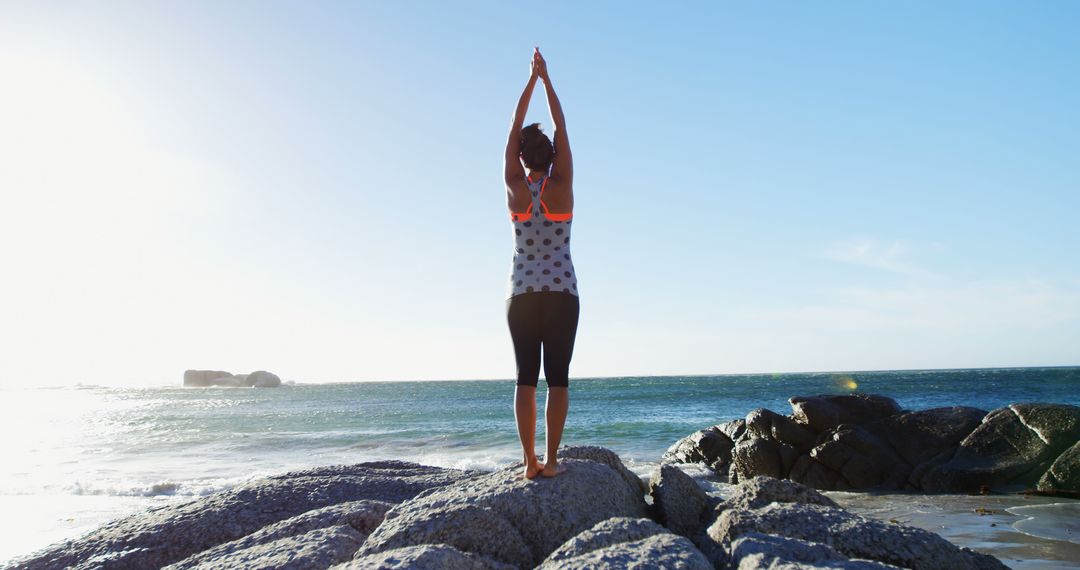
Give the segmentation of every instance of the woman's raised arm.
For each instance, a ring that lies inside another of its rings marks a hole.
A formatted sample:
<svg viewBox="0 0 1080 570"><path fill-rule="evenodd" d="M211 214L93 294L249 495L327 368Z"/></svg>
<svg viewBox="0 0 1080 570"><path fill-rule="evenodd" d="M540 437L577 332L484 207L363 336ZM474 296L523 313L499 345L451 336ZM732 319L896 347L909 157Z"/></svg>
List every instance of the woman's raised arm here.
<svg viewBox="0 0 1080 570"><path fill-rule="evenodd" d="M553 137L554 155L552 161L550 176L552 183L558 187L559 191L552 196L552 202L558 202L560 211L572 211L573 205L573 161L567 132L565 119L561 104L550 79L544 58L537 49L534 54L534 65L540 78L544 83L549 110L554 130Z"/></svg>
<svg viewBox="0 0 1080 570"><path fill-rule="evenodd" d="M538 76L534 58L529 79L519 99L512 119L504 157L504 180L507 192L507 205L513 211L529 194L525 170L520 159L521 133L523 124Z"/></svg>

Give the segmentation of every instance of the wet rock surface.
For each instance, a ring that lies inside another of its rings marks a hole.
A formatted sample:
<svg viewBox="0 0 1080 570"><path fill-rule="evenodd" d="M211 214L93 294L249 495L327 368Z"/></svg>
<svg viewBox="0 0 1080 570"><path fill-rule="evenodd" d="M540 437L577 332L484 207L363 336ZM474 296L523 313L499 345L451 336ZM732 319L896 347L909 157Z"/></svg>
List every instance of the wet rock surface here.
<svg viewBox="0 0 1080 570"><path fill-rule="evenodd" d="M1070 405L1037 403L1015 404L989 412L960 406L905 412L889 397L853 393L849 395L797 397L790 398L792 414L785 416L766 409L754 409L744 419L712 426L675 442L661 460L666 463L702 463L733 484L760 475L789 479L823 490L893 490L960 493L1029 490L1069 497L1080 496L1077 443L1080 438L1080 408Z"/></svg>

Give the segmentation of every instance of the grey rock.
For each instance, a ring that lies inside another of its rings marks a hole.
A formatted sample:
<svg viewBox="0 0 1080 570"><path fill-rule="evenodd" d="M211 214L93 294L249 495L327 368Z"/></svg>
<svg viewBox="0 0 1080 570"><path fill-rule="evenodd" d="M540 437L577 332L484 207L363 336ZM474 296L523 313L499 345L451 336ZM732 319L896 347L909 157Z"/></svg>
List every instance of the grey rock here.
<svg viewBox="0 0 1080 570"><path fill-rule="evenodd" d="M636 541L650 536L670 532L666 529L649 518L614 517L602 521L575 536L562 544L545 559L544 563L548 564L571 558L616 544Z"/></svg>
<svg viewBox="0 0 1080 570"><path fill-rule="evenodd" d="M654 472L649 484L650 493L659 522L675 533L687 537L693 536L702 528L704 521L702 517L708 513L711 501L706 492L688 475L673 465L660 465Z"/></svg>
<svg viewBox="0 0 1080 570"><path fill-rule="evenodd" d="M194 554L243 537L269 525L325 506L365 499L399 503L426 490L469 479L477 474L395 461L385 461L346 466L334 466L289 473L246 483L233 489L177 505L167 505L107 523L85 535L50 546L15 563L15 568L53 569L108 566L112 570L156 568L180 561Z"/></svg>
<svg viewBox="0 0 1080 570"><path fill-rule="evenodd" d="M699 550L686 538L675 535L648 519L636 519L620 517L606 520L572 538L553 552L539 567L543 569L620 569L624 568L659 569L675 568L690 570L708 570L713 567Z"/></svg>
<svg viewBox="0 0 1080 570"><path fill-rule="evenodd" d="M740 537L730 544L726 559L731 561L731 565L741 570L751 570L759 568L786 569L828 568L850 570L880 570L898 568L895 566L864 560L852 560L825 544L751 532Z"/></svg>
<svg viewBox="0 0 1080 570"><path fill-rule="evenodd" d="M315 529L346 525L357 531L360 540L344 559L348 560L359 545L383 520L385 513L394 505L381 501L362 500L338 504L307 512L297 516L262 528L237 540L216 546L193 555L179 562L167 566L165 570L182 570L192 568L206 568L212 566L217 560L232 560L231 555L238 552L247 550L285 538L302 535Z"/></svg>
<svg viewBox="0 0 1080 570"><path fill-rule="evenodd" d="M613 452L595 447L577 448L569 447L559 451L560 461L567 471L555 478L522 479L518 469L505 469L426 493L391 510L383 523L368 538L357 554L357 558L392 549L423 544L447 544L467 553L480 555L504 563L524 567L538 564L565 541L603 520L614 517L644 517L646 511L641 480L624 467Z"/></svg>
<svg viewBox="0 0 1080 570"><path fill-rule="evenodd" d="M785 503L774 503L758 509L725 509L707 531L708 538L721 545L729 545L742 536L750 533L773 534L807 541L827 544L845 556L876 561L914 569L1002 569L1007 568L993 557L957 547L936 534L922 529L865 518L837 508L820 505Z"/></svg>
<svg viewBox="0 0 1080 570"><path fill-rule="evenodd" d="M331 570L443 570L447 569L462 570L517 570L516 566L505 564L480 556L464 553L454 547L443 544L424 544L389 550L356 558L349 562L333 566Z"/></svg>
<svg viewBox="0 0 1080 570"><path fill-rule="evenodd" d="M634 542L620 543L551 564L543 564L539 568L550 569L604 569L619 570L630 568L645 570L665 570L669 569L690 570L711 570L713 566L689 539L670 533L649 536Z"/></svg>
<svg viewBox="0 0 1080 570"><path fill-rule="evenodd" d="M819 505L840 508L833 500L815 490L791 481L760 476L742 482L733 490L732 494L716 507L717 511L728 509L752 510L766 506L773 503L791 503Z"/></svg>
<svg viewBox="0 0 1080 570"><path fill-rule="evenodd" d="M643 495L646 491L646 485L640 477L627 468L618 455L609 449L598 446L565 446L558 451L558 459L576 459L590 461L605 464L617 473L627 484L631 488Z"/></svg>
<svg viewBox="0 0 1080 570"><path fill-rule="evenodd" d="M950 460L926 471L919 481L923 489L933 492L975 492L982 488L1012 485L1031 487L1058 456L1080 438L1080 407L1061 404L1014 404L991 412L985 417L981 425L963 440Z"/></svg>
<svg viewBox="0 0 1080 570"><path fill-rule="evenodd" d="M1071 496L1080 498L1080 440L1059 456L1038 481L1037 490L1042 493L1064 496Z"/></svg>
<svg viewBox="0 0 1080 570"><path fill-rule="evenodd" d="M282 538L266 543L256 544L250 547L221 554L190 567L199 570L230 570L236 568L290 570L322 570L334 564L349 560L363 541L363 536L348 524L315 529L303 534Z"/></svg>
<svg viewBox="0 0 1080 570"><path fill-rule="evenodd" d="M842 423L851 423L856 424L865 423L885 417L900 413L902 408L892 399L884 396L865 394L852 394L848 395L824 395L805 397L795 397L788 399L793 411L793 419L798 423L809 427L813 432L818 433L837 426Z"/></svg>

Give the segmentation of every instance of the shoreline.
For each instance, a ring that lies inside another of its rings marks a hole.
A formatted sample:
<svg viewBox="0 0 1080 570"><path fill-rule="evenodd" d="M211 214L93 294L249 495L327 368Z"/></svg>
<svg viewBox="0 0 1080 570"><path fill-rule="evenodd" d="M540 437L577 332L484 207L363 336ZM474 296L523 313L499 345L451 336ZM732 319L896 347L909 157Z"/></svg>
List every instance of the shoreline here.
<svg viewBox="0 0 1080 570"><path fill-rule="evenodd" d="M1074 534L1072 542L1063 537L1053 538L1026 533L1014 525L1028 518L1010 510L1029 506L1064 505L1080 513L1080 500L1019 494L970 495L952 494L860 492L826 491L826 495L851 512L882 521L896 521L933 532L956 544L995 556L1011 568L1034 569L1069 568L1080 562L1080 535ZM0 566L11 563L51 545L88 534L113 521L142 513L148 509L200 500L205 497L164 495L148 496L72 495L56 494L45 502L53 508L42 508L40 496L0 496L0 508L15 508L15 513L34 506L37 520L56 518L66 529L47 533L48 539L34 540L33 533L20 533L15 529L9 529L8 537L22 537L11 543L36 544L28 549L0 553ZM699 464L677 464L710 496L718 499L730 495L735 486L721 481L712 473ZM631 471L645 482L660 463L637 463ZM71 502L89 503L90 507L71 512ZM478 470L487 474L498 472L498 468ZM262 478L253 476L245 481L257 481ZM238 482L229 489L242 484Z"/></svg>

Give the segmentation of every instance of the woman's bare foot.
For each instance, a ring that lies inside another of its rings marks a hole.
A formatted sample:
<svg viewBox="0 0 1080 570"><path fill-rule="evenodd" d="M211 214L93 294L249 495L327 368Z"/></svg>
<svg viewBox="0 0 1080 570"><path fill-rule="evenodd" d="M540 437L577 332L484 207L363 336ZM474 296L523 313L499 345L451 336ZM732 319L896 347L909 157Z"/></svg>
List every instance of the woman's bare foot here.
<svg viewBox="0 0 1080 570"><path fill-rule="evenodd" d="M526 461L524 468L523 475L524 479L533 479L543 471L543 467L539 463L537 458L533 457L530 461Z"/></svg>
<svg viewBox="0 0 1080 570"><path fill-rule="evenodd" d="M560 475L566 471L565 465L557 463L553 464L547 462L542 469L541 474L545 477L554 477Z"/></svg>

